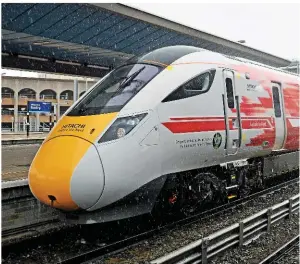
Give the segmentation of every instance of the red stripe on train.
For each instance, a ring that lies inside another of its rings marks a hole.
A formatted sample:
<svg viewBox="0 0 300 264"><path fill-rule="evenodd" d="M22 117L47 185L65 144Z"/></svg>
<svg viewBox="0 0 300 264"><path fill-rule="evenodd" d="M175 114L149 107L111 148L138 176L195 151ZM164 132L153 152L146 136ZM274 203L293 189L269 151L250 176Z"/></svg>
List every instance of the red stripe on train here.
<svg viewBox="0 0 300 264"><path fill-rule="evenodd" d="M225 123L224 119L219 118L215 120L210 120L216 117L207 117L203 118L193 117L186 117L184 118L169 118L172 120L176 120L181 122L166 122L162 123L165 127L169 129L173 133L188 133L201 132L216 131L225 130ZM253 118L251 121L251 118L246 118L242 117L242 129L272 129L273 127L272 122L272 118ZM233 124L232 120L232 116L229 121L229 130L235 130L239 128L233 128ZM198 119L205 119L202 121Z"/></svg>
<svg viewBox="0 0 300 264"><path fill-rule="evenodd" d="M212 131L225 130L225 125L224 121L219 121L215 120L217 121L211 121L205 122L201 121L197 122L198 121L188 122L171 122L161 123L172 132L175 133L186 133L201 132Z"/></svg>
<svg viewBox="0 0 300 264"><path fill-rule="evenodd" d="M193 120L212 120L210 119L224 120L224 116L212 116L210 117L171 117L170 120L178 121ZM251 119L266 120L270 120L273 118L271 117L261 117L257 116L251 117L246 117L242 116L241 119ZM232 116L228 118L230 119L237 118L236 116Z"/></svg>
<svg viewBox="0 0 300 264"><path fill-rule="evenodd" d="M213 119L224 120L224 116L217 116L213 117L171 117L170 120L174 120L175 122L175 120L179 121L186 120L200 120Z"/></svg>

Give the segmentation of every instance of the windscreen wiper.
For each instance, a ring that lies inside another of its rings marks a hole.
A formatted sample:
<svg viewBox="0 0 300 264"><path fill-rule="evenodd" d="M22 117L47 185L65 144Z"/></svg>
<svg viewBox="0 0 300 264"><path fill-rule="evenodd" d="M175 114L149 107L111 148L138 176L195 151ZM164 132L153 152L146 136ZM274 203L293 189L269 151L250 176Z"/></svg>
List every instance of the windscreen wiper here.
<svg viewBox="0 0 300 264"><path fill-rule="evenodd" d="M135 72L129 76L125 78L125 79L120 85L118 90L123 88L130 84L137 75L142 72L145 68L145 66L143 66L143 67Z"/></svg>

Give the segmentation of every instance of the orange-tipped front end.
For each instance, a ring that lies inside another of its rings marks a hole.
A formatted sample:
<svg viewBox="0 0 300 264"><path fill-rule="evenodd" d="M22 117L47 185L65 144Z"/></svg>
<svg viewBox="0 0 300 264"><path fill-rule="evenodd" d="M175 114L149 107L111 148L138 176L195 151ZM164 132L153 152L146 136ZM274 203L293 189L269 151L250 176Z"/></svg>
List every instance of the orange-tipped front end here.
<svg viewBox="0 0 300 264"><path fill-rule="evenodd" d="M79 208L72 199L70 191L71 178L74 170L91 143L79 138L70 136L60 136L52 139L44 143L35 158L31 166L29 173L29 185L32 192L37 199L44 203L60 209L71 211Z"/></svg>
<svg viewBox="0 0 300 264"><path fill-rule="evenodd" d="M100 134L106 128L116 115L116 113L108 114L94 116L72 117L63 117L50 134L40 148L31 165L29 172L29 184L31 191L35 197L43 203L53 207L67 211L79 210L79 207L74 200L74 197L78 197L77 193L71 194L71 185L78 192L81 183L85 183L82 187L82 192L89 192L88 186L94 183L84 182L89 180L89 175L78 175L78 166L81 165L81 171L88 171L89 166L96 166L92 158L88 158L94 165L83 159L87 152L97 156L98 166L100 162L96 149L93 144L95 140ZM93 178L95 183L103 181L103 180ZM99 183L99 193L103 186ZM82 169L82 166L86 167L87 169ZM80 180L84 176L85 180ZM99 175L102 173L99 170ZM84 204L88 204L86 201Z"/></svg>

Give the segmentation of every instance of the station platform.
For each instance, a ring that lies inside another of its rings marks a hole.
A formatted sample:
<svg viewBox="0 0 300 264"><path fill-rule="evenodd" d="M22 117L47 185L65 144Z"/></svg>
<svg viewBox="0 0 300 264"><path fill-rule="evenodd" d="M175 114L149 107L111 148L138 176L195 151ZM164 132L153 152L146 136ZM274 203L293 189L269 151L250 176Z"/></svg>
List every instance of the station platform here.
<svg viewBox="0 0 300 264"><path fill-rule="evenodd" d="M23 135L2 135L2 145L1 149L2 155L2 164L1 179L2 183L8 181L15 181L20 180L27 179L30 166L37 152L41 145L41 143L33 143L35 142L44 140L45 134L39 134L37 135L33 135L28 138ZM6 142L16 142L13 144L9 144ZM28 144L26 143L32 141Z"/></svg>
<svg viewBox="0 0 300 264"><path fill-rule="evenodd" d="M31 132L27 138L27 133L2 133L1 136L1 141L2 145L9 145L28 144L39 144L43 142L47 135L47 133L39 132Z"/></svg>

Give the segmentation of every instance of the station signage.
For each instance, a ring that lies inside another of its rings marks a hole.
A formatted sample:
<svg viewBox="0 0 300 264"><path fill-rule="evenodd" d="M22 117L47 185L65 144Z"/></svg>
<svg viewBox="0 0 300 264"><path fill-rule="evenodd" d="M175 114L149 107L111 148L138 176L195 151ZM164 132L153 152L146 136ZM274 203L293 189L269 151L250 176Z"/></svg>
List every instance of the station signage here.
<svg viewBox="0 0 300 264"><path fill-rule="evenodd" d="M28 101L28 112L35 113L50 113L51 111L52 103L50 102L42 102L32 101Z"/></svg>

